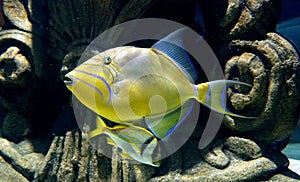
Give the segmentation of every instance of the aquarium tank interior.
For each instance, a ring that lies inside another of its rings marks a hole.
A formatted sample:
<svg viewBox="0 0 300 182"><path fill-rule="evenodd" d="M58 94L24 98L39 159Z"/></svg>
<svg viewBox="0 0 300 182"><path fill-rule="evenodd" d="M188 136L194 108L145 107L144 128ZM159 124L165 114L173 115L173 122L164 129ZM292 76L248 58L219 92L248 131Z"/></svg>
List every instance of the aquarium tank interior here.
<svg viewBox="0 0 300 182"><path fill-rule="evenodd" d="M142 0L0 0L0 181L36 182L43 181L220 181L236 182L245 181L300 181L300 59L300 1L282 0Z"/></svg>

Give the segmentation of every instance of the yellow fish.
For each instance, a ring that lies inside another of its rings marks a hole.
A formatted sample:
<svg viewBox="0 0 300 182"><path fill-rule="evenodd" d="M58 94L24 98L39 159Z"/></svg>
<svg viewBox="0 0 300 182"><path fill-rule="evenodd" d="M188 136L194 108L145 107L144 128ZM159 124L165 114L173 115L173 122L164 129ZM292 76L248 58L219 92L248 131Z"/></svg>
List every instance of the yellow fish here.
<svg viewBox="0 0 300 182"><path fill-rule="evenodd" d="M160 165L156 162L156 157L159 158L159 153L153 157L158 140L169 136L176 128L176 127L190 111L188 101L191 99L195 99L215 111L233 116L248 118L243 116L232 113L225 106L226 86L237 83L249 86L248 84L241 82L229 80L220 80L198 84L198 85L193 84L193 80L197 76L195 70L185 51L172 43L168 42L166 37L163 41L159 41L150 48L141 48L130 46L116 47L97 54L86 61L77 67L72 71L65 75L65 82L66 86L76 97L82 103L88 108L99 115L96 121L97 128L89 133L90 138L103 134L109 136L108 142L121 148L125 157L135 160L139 162L155 166ZM168 36L173 38L180 35L184 30L181 29ZM109 128L102 118L112 121L115 125Z"/></svg>

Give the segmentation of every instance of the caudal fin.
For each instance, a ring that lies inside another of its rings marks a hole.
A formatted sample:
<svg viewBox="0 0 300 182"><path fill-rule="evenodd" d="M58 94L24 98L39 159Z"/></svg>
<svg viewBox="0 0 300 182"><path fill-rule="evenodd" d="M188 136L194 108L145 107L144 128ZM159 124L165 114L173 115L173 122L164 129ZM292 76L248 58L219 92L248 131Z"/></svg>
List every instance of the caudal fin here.
<svg viewBox="0 0 300 182"><path fill-rule="evenodd" d="M220 113L224 113L224 114L236 117L245 118L249 119L252 118L252 119L255 117L249 117L240 115L233 113L227 109L226 104L226 90L228 86L235 84L240 84L252 87L249 84L242 82L230 80L215 80L217 81L213 81L200 84L199 85L195 85L195 89L196 91L195 95L197 99L201 104L205 105L211 109Z"/></svg>

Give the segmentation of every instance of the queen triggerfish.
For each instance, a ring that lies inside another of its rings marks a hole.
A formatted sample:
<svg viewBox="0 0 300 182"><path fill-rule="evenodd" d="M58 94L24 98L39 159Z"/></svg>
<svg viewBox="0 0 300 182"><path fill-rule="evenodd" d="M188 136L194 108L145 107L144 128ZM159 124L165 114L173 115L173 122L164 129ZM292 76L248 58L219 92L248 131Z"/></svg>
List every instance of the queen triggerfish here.
<svg viewBox="0 0 300 182"><path fill-rule="evenodd" d="M158 166L159 150L157 146L158 141L169 136L184 119L190 110L186 103L191 99L195 99L204 105L215 111L236 117L248 118L247 117L232 113L226 107L226 89L228 85L237 84L249 85L245 83L231 80L218 80L195 85L193 82L197 74L191 61L183 50L168 42L168 38L180 37L185 28L176 31L170 35L154 44L151 48L141 48L130 46L125 46L113 48L96 54L64 76L66 86L76 97L81 103L98 115L96 121L96 128L88 134L89 138L96 137L103 134L107 135L107 142L120 148L124 157L146 164L154 166ZM115 125L109 125L104 121L108 120Z"/></svg>

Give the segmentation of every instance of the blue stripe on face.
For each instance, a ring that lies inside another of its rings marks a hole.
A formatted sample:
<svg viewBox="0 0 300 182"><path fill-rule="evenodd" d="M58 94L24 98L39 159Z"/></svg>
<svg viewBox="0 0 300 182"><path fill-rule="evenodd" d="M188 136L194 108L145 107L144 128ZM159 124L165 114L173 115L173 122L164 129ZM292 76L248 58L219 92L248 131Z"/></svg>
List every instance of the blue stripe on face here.
<svg viewBox="0 0 300 182"><path fill-rule="evenodd" d="M97 88L93 85L83 80L76 77L73 77L73 79L81 81L83 83L96 91L101 97L103 100L103 93Z"/></svg>
<svg viewBox="0 0 300 182"><path fill-rule="evenodd" d="M109 98L108 103L112 102L111 101L112 95L112 91L110 86L103 77L102 77L98 75L94 74L81 70L73 70L90 76L91 76L103 82L104 82L104 83L106 86L109 92ZM99 89L98 89L94 86L93 86L94 88L100 91ZM91 85L90 83L89 85Z"/></svg>

